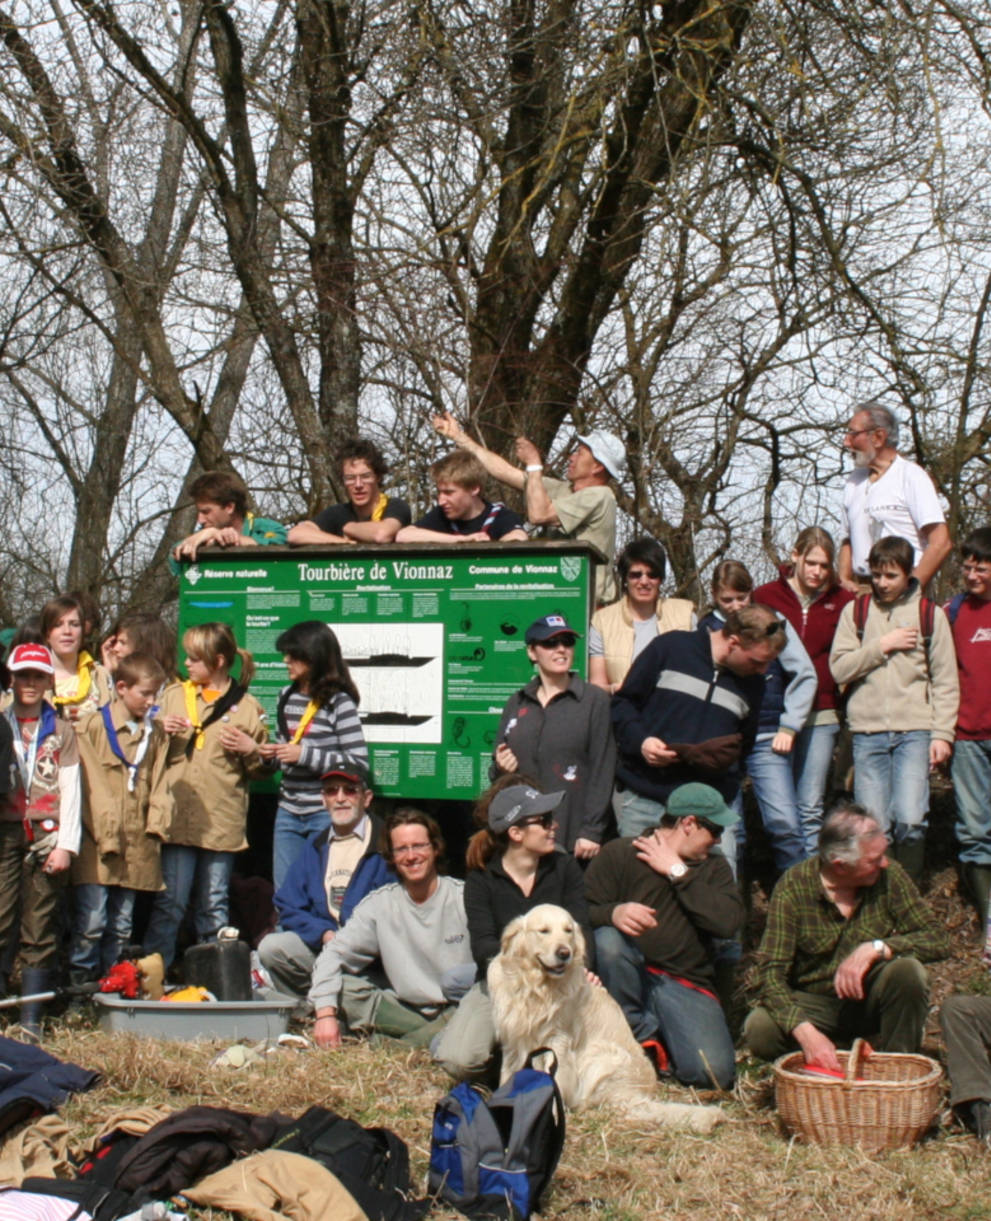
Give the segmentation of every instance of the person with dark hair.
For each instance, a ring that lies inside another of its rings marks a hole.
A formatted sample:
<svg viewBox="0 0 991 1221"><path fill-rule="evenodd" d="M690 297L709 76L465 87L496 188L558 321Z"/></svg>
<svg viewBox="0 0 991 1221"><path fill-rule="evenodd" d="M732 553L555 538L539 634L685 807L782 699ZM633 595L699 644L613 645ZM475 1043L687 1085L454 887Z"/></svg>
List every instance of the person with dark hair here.
<svg viewBox="0 0 991 1221"><path fill-rule="evenodd" d="M616 570L622 595L619 600L596 611L592 617L589 633L589 681L612 694L619 688L635 659L655 637L671 630L691 630L697 625L694 604L686 599L661 597L660 588L666 574L666 557L663 549L654 538L642 537L629 543L616 560Z"/></svg>
<svg viewBox="0 0 991 1221"><path fill-rule="evenodd" d="M40 615L41 638L51 652L55 669L52 702L62 717L74 722L109 702L112 694L110 675L83 647L84 629L83 608L74 597L60 596L45 602Z"/></svg>
<svg viewBox="0 0 991 1221"><path fill-rule="evenodd" d="M536 671L532 680L509 697L502 711L489 776L493 781L501 774L519 771L534 776L547 790L564 790L565 796L557 812L560 848L582 860L597 854L608 830L616 751L610 723L609 697L599 688L581 679L573 667L577 634L561 615L551 614L535 621L525 632L527 654Z"/></svg>
<svg viewBox="0 0 991 1221"><path fill-rule="evenodd" d="M388 474L388 465L379 448L369 439L355 438L344 443L338 451L339 471L348 499L320 511L313 520L303 520L288 531L288 542L293 545L310 544L391 543L401 528L411 523L411 513L408 503L399 497L386 497L381 488Z"/></svg>
<svg viewBox="0 0 991 1221"><path fill-rule="evenodd" d="M795 739L791 753L797 811L804 836L806 857L814 854L823 817L825 792L839 729L839 689L829 669L829 655L842 609L854 596L839 585L834 569L835 545L831 535L822 527L812 526L801 530L792 551L790 564L781 566L779 579L754 589L753 600L783 614L799 637L815 668L818 685L811 711Z"/></svg>
<svg viewBox="0 0 991 1221"><path fill-rule="evenodd" d="M484 810L484 823L468 844L464 900L477 978L434 1048L434 1056L453 1077L475 1076L484 1070L495 1050L495 1030L486 979L489 964L499 952L502 932L513 919L544 903L563 907L581 927L586 941L586 963L594 965L594 945L585 896L585 879L581 868L570 855L556 851L556 813L564 797L564 792L544 793L524 775L505 776L479 799L475 811Z"/></svg>
<svg viewBox="0 0 991 1221"><path fill-rule="evenodd" d="M956 810L956 833L964 881L977 908L982 930L986 930L991 889L991 526L974 529L960 547L965 591L952 598L945 608L951 627L956 654L960 689L960 704L952 762L952 776Z"/></svg>
<svg viewBox="0 0 991 1221"><path fill-rule="evenodd" d="M834 808L823 821L817 855L792 867L780 880L771 897L766 927L758 955L759 1004L746 1019L744 1037L754 1055L769 1061L799 1046L808 1064L839 1071L836 1044L867 1036L878 1051L918 1052L929 1007L928 975L920 964L947 956L949 938L904 870L887 856L888 841L880 822L862 804L847 802Z"/></svg>
<svg viewBox="0 0 991 1221"><path fill-rule="evenodd" d="M927 612L918 581L912 576L913 549L909 541L889 536L875 543L869 555L873 595L862 594L842 611L829 660L834 681L847 688L846 714L852 736L855 798L876 815L884 831L892 840L891 853L917 882L923 871L930 771L950 760L959 704L959 682L952 635L944 611L928 603L932 616L932 636L927 638L924 622Z"/></svg>
<svg viewBox="0 0 991 1221"><path fill-rule="evenodd" d="M263 708L247 689L255 669L252 654L238 647L230 625L215 622L193 625L183 635L188 680L171 684L162 695L160 722L169 737L166 761L166 780L175 808L160 854L164 888L156 896L144 941L145 953L160 952L167 968L174 957L178 932L188 907L192 908L195 933L200 942L212 940L229 921L229 890L235 854L247 847L246 830L250 780L262 777L268 770L261 750L269 735ZM236 679L230 672L240 664Z"/></svg>
<svg viewBox="0 0 991 1221"><path fill-rule="evenodd" d="M272 520L258 517L248 510L248 490L242 479L232 472L212 471L199 476L190 486L189 493L197 509L197 524L195 532L179 542L173 550L171 560L172 571L178 571L177 562L181 560L195 560L198 549L203 546L238 547L287 543L286 526Z"/></svg>
<svg viewBox="0 0 991 1221"><path fill-rule="evenodd" d="M480 462L471 454L456 450L432 464L431 470L437 493L437 504L413 525L404 527L396 537L400 543L433 542L483 544L492 541L526 541L528 537L519 516L501 502L491 502L482 494L487 475Z"/></svg>
<svg viewBox="0 0 991 1221"><path fill-rule="evenodd" d="M640 655L612 702L612 716L619 756L615 777L622 788L618 821L621 836L634 836L656 825L665 811L666 798L676 787L697 780L715 787L727 803L733 803L739 789L741 759L749 753L756 738L766 670L785 646L785 627L770 609L757 605L730 612L722 628L711 632L701 627L692 632L668 632L654 639Z"/></svg>
<svg viewBox="0 0 991 1221"><path fill-rule="evenodd" d="M855 593L869 580L869 552L873 542L888 535L906 538L912 546L912 574L923 588L931 581L953 548L933 480L921 467L898 454L898 423L892 412L880 402L872 401L862 404L851 417L844 434L843 445L853 456L855 469L848 475L843 496L843 521L845 536L840 551L838 567L841 585Z"/></svg>
<svg viewBox="0 0 991 1221"><path fill-rule="evenodd" d="M357 710L359 696L341 652L337 637L326 623L310 620L295 624L278 637L274 647L283 654L291 683L278 696L276 740L262 748L263 757L282 768L282 777L273 838L273 881L277 891L282 885L291 866L310 839L328 829L331 821L322 798L321 777L337 766L359 764L368 766L368 752Z"/></svg>
<svg viewBox="0 0 991 1221"><path fill-rule="evenodd" d="M102 644L101 655L105 668L113 674L122 659L135 652L154 657L166 675L166 681L171 682L177 678L177 648L176 633L159 615L145 612L128 612L119 618Z"/></svg>
<svg viewBox="0 0 991 1221"><path fill-rule="evenodd" d="M351 1032L387 1034L411 1045L425 1047L441 1032L475 977L463 900L464 882L439 874L445 847L438 825L429 815L411 808L399 808L386 820L381 843L382 855L399 880L370 892L357 906L347 923L324 945L314 965L309 997L315 1011L314 1039L319 1047L336 1047L341 1043L341 1016Z"/></svg>

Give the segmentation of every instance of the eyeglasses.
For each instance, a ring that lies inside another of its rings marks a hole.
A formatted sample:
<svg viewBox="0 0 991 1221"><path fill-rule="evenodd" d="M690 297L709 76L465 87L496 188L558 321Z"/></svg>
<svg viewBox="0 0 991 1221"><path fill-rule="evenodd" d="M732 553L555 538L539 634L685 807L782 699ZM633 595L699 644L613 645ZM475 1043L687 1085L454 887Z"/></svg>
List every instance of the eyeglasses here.
<svg viewBox="0 0 991 1221"><path fill-rule="evenodd" d="M372 473L367 474L349 475L343 477L343 483L347 486L372 483L376 481L376 476Z"/></svg>
<svg viewBox="0 0 991 1221"><path fill-rule="evenodd" d="M406 845L401 845L392 849L392 855L396 858L425 854L431 850L432 846L429 842Z"/></svg>
<svg viewBox="0 0 991 1221"><path fill-rule="evenodd" d="M554 649L560 646L567 648L575 648L576 638L562 635L553 637L547 640L535 642L537 647L541 648Z"/></svg>
<svg viewBox="0 0 991 1221"><path fill-rule="evenodd" d="M335 795L340 792L349 797L354 797L359 795L362 791L359 785L352 783L328 783L323 785L323 793L330 795Z"/></svg>
<svg viewBox="0 0 991 1221"><path fill-rule="evenodd" d="M653 572L645 570L630 570L627 575L627 581L634 581L645 580L654 581L660 581L662 578Z"/></svg>
<svg viewBox="0 0 991 1221"><path fill-rule="evenodd" d="M535 826L540 826L545 829L549 829L554 823L555 819L553 810L544 813L527 817L514 824L520 827Z"/></svg>
<svg viewBox="0 0 991 1221"><path fill-rule="evenodd" d="M710 834L714 840L719 840L723 834L724 828L720 825L714 823L700 816L696 816L696 823Z"/></svg>
<svg viewBox="0 0 991 1221"><path fill-rule="evenodd" d="M875 428L868 428L856 429L848 428L844 430L843 436L851 438L879 431Z"/></svg>

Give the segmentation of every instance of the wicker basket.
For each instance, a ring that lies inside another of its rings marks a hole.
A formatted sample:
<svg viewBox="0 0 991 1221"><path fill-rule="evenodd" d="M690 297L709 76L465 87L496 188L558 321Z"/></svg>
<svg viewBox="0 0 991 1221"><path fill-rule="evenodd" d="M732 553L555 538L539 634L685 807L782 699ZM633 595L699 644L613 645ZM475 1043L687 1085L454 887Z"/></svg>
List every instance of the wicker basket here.
<svg viewBox="0 0 991 1221"><path fill-rule="evenodd" d="M930 1125L938 1107L942 1070L937 1062L922 1054L874 1053L862 1059L863 1039L857 1039L850 1052L837 1051L846 1079L818 1077L799 1071L804 1063L801 1052L787 1054L775 1061L776 1103L781 1118L788 1128L810 1143L858 1145L871 1152L913 1145Z"/></svg>

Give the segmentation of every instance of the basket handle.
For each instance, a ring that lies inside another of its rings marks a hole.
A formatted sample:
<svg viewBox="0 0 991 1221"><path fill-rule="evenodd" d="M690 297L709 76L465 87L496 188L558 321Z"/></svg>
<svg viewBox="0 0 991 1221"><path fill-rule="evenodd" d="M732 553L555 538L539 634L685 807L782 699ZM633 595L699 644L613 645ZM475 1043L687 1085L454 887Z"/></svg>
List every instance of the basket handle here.
<svg viewBox="0 0 991 1221"><path fill-rule="evenodd" d="M847 1058L845 1070L845 1084L850 1085L854 1083L860 1068L860 1063L866 1041L861 1037L859 1037L854 1040Z"/></svg>

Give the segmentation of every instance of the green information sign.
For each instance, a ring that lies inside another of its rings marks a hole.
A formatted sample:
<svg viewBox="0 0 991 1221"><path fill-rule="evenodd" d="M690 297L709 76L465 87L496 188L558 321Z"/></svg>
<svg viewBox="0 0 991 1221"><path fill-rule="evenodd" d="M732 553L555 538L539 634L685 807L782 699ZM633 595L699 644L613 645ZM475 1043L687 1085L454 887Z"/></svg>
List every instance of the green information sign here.
<svg viewBox="0 0 991 1221"><path fill-rule="evenodd" d="M524 646L524 630L538 617L557 612L586 637L595 561L602 558L594 548L579 542L493 543L483 548L437 545L317 548L261 547L234 551L207 550L180 575L180 633L193 624L216 620L232 624L239 644L253 653L258 670L250 689L267 709L273 725L277 696L288 680L274 641L289 625L312 618L326 622L336 632L361 698L359 710L370 752L375 789L391 797L473 799L485 786L500 713L508 696L531 677L532 669ZM575 665L585 674L585 652L579 645Z"/></svg>

